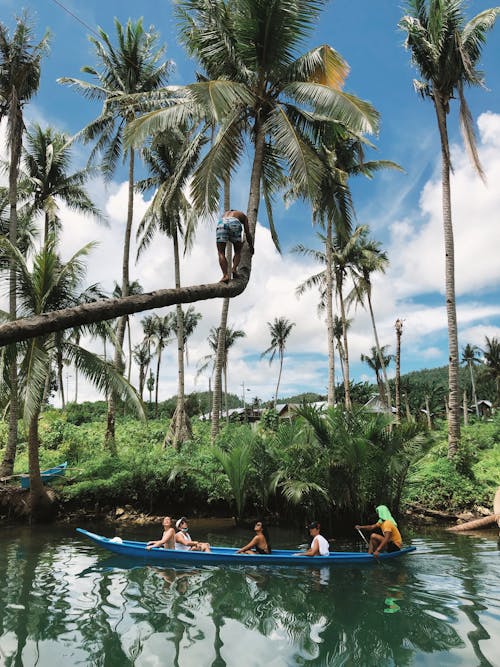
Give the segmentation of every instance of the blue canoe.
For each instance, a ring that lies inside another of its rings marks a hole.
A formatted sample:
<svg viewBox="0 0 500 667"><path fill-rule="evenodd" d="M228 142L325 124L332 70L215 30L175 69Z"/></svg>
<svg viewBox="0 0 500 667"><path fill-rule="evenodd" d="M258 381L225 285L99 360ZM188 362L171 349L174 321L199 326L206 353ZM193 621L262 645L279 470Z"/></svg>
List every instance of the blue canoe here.
<svg viewBox="0 0 500 667"><path fill-rule="evenodd" d="M64 475L68 464L67 461L59 465L49 469L41 471L41 479L44 484L48 482L52 481L60 476ZM25 475L21 476L21 488L26 489L30 489L30 480L29 473Z"/></svg>
<svg viewBox="0 0 500 667"><path fill-rule="evenodd" d="M220 563L282 565L320 565L374 563L376 559L365 552L331 552L326 556L311 557L299 555L294 555L296 551L274 549L270 555L260 555L236 554L237 548L211 547L211 553L191 551L180 551L157 548L146 550L146 542L129 541L125 540L115 541L116 537L111 539L77 528L78 532L109 551L123 556L139 558L146 562L154 563L185 564L198 564L216 565ZM380 554L378 560L383 561L400 557L417 549L411 545L396 552Z"/></svg>

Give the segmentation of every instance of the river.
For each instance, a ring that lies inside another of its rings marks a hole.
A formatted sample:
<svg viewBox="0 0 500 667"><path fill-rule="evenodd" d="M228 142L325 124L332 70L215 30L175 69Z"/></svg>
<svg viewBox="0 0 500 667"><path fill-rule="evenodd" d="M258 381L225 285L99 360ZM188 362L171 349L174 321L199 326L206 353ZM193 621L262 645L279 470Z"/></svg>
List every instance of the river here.
<svg viewBox="0 0 500 667"><path fill-rule="evenodd" d="M360 566L336 566L321 568L242 566L179 568L145 566L109 555L79 535L71 527L37 526L0 528L0 666L46 667L84 665L110 667L145 666L216 667L287 667L297 665L375 667L394 665L500 667L500 545L495 531L478 535L452 535L441 531L423 530L410 535L418 552L391 562ZM190 528L194 539L207 539L217 545L243 545L250 532L226 528L197 529L194 523ZM119 529L92 525L82 527L111 536L116 532L131 539L156 538L158 531L144 528ZM271 533L275 547L295 548L304 538L297 532L274 529ZM363 548L354 540L335 543L335 550Z"/></svg>

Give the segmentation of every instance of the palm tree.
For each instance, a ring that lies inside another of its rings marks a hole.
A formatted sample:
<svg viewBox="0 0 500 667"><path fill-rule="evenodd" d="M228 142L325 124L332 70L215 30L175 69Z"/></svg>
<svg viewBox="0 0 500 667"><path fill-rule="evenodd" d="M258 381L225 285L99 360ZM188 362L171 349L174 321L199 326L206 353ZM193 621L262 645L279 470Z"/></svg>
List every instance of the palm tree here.
<svg viewBox="0 0 500 667"><path fill-rule="evenodd" d="M226 417L228 420L228 384L227 380L228 358L229 350L233 347L237 340L246 336L244 331L227 327L223 338L224 350L222 371L224 379L225 407ZM198 375L204 371L211 362L215 373L218 357L218 348L220 335L219 328L212 327L209 332L208 343L212 353L203 358L197 372ZM220 415L222 400L222 389L218 394L214 391L212 411L212 420L214 417L214 413L218 411Z"/></svg>
<svg viewBox="0 0 500 667"><path fill-rule="evenodd" d="M455 288L454 247L451 202L450 173L451 163L447 123L451 100L457 96L460 101L460 121L465 143L476 171L483 177L483 173L478 157L471 114L464 95L464 85L483 85L483 75L478 69L482 48L486 41L486 34L493 26L500 11L500 7L485 10L466 23L464 14L465 0L408 0L409 14L401 19L399 26L406 34L406 47L411 50L412 60L423 80L415 83L416 90L421 96L430 98L434 105L441 142L443 223L445 251L445 292L448 326L449 358L449 405L448 454L450 458L456 454L460 439L459 359Z"/></svg>
<svg viewBox="0 0 500 667"><path fill-rule="evenodd" d="M155 194L139 226L138 234L141 238L138 251L138 255L148 247L157 231L162 232L172 239L174 254L174 273L175 287L179 290L181 286L179 236L184 236L186 250L192 243L197 220L186 194L186 185L199 158L200 152L205 142L203 134L195 135L184 125L162 133L155 137L150 147L143 150L143 158L149 170L149 177L139 182L137 188L143 191L155 187ZM176 330L178 345L178 363L182 364L178 375L179 381L176 409L171 423L173 427L172 444L176 447L190 436L190 424L185 408L184 381L184 355L185 335L183 329L185 323L182 308L179 303L176 308Z"/></svg>
<svg viewBox="0 0 500 667"><path fill-rule="evenodd" d="M382 374L382 368L386 368L393 358L393 355L385 353L389 346L384 346L378 350L376 346L371 346L371 355L366 355L362 353L360 356L361 361L367 364L375 374L381 402L386 405L387 397L385 391L385 386ZM390 403L387 407L391 409Z"/></svg>
<svg viewBox="0 0 500 667"><path fill-rule="evenodd" d="M131 336L130 319L129 315L126 315L126 326L128 345L128 361L127 380L130 384L132 359L133 355ZM129 294L134 295L138 295L143 294L144 291L142 285L136 280L129 283ZM120 286L115 280L112 296L119 299L122 295Z"/></svg>
<svg viewBox="0 0 500 667"><path fill-rule="evenodd" d="M261 354L261 358L270 353L269 363L271 364L277 353L280 363L278 377L274 400L274 407L276 407L280 382L287 339L295 323L291 322L284 317L278 317L280 318L275 318L273 323L268 322L267 325L268 325L271 337L271 345Z"/></svg>
<svg viewBox="0 0 500 667"><path fill-rule="evenodd" d="M352 295L358 303L364 304L364 297L366 297L371 320L375 343L375 350L378 356L379 364L382 375L384 391L381 395L381 399L387 406L390 410L392 404L389 384L386 369L386 365L383 350L384 348L380 346L372 304L372 288L371 275L376 272L380 272L384 273L388 263L387 253L380 249L381 243L367 238L368 229L360 238L359 256L357 264L357 274Z"/></svg>
<svg viewBox="0 0 500 667"><path fill-rule="evenodd" d="M172 320L169 313L168 315L161 317L157 315L154 316L153 325L154 337L156 350L155 350L157 358L155 391L155 419L158 415L158 398L159 380L162 351L170 341L169 339L172 331Z"/></svg>
<svg viewBox="0 0 500 667"><path fill-rule="evenodd" d="M129 265L133 210L135 151L131 148L123 149L123 132L136 115L135 108L128 98L132 95L154 91L164 84L169 70L169 63L163 60L165 48L157 46L158 36L155 31L145 32L141 19L134 23L129 19L125 27L115 18L116 39L118 44L113 45L109 36L103 29L98 28L100 39L89 37L94 49L98 67L83 66L82 71L92 76L94 83L64 76L57 81L77 87L86 98L103 102L101 114L77 135L86 142L96 142L90 156L91 162L99 153L102 157L102 171L109 178L114 172L121 154L128 158L128 200L123 252L121 294L125 298L130 294ZM122 351L127 318L122 317L118 323L115 351L115 364L118 371L123 372ZM114 441L115 403L112 395L108 410L108 423L106 439L110 444Z"/></svg>
<svg viewBox="0 0 500 667"><path fill-rule="evenodd" d="M477 417L479 418L479 407L477 401L477 397L474 372L474 365L482 362L478 355L480 351L478 347L479 346L467 344L462 350L462 357L461 359L462 363L466 363L469 369L470 377L471 380L472 396L475 407Z"/></svg>
<svg viewBox="0 0 500 667"><path fill-rule="evenodd" d="M496 403L498 404L500 400L500 342L498 338L495 337L491 338L485 337L486 342L486 346L483 351L484 357L484 361L486 368L486 374L494 380L496 389Z"/></svg>
<svg viewBox="0 0 500 667"><path fill-rule="evenodd" d="M49 233L55 233L59 231L60 221L58 215L58 203L62 202L72 210L102 219L102 215L89 198L84 188L85 183L92 173L89 167L69 174L69 169L71 157L71 149L68 143L68 136L49 127L44 130L36 123L27 134L27 148L22 152L26 171L21 174L26 181L27 187L31 189L32 195L29 212L33 215L44 212L44 231L43 242L46 243Z"/></svg>
<svg viewBox="0 0 500 667"><path fill-rule="evenodd" d="M36 44L33 38L33 29L26 14L17 19L17 24L12 36L5 24L0 22L0 120L7 119L7 145L9 156L9 185L8 194L9 216L9 240L12 245L16 247L18 232L17 208L18 192L18 179L21 154L23 133L25 129L23 111L24 106L37 92L40 80L41 60L48 47L48 33ZM18 397L17 356L15 346L12 350L9 375L10 393L9 422L8 442L0 469L0 475L12 475L17 445ZM11 258L9 272L9 312L11 321L17 318L16 293L17 295L15 259Z"/></svg>
<svg viewBox="0 0 500 667"><path fill-rule="evenodd" d="M33 267L29 266L21 253L6 240L0 242L15 261L17 274L18 302L22 314L43 313L45 308L49 309L76 304L82 294L78 288L86 270L82 261L94 244L88 244L76 253L66 264L62 263L56 251L56 239L50 234L47 243L33 259ZM47 378L50 373L50 358L60 343L56 334L32 339L25 347L25 353L21 368L24 381L24 418L29 428L28 442L29 446L30 506L32 513L44 509L48 501L41 479L38 452L38 424ZM107 363L67 338L64 345L65 353L97 388L102 390L110 386L134 405L140 415L143 416L142 407L138 397L121 375Z"/></svg>
<svg viewBox="0 0 500 667"><path fill-rule="evenodd" d="M133 350L133 357L139 368L139 395L142 401L143 399L144 385L145 385L147 374L147 370L152 358L148 344L144 342L135 346Z"/></svg>

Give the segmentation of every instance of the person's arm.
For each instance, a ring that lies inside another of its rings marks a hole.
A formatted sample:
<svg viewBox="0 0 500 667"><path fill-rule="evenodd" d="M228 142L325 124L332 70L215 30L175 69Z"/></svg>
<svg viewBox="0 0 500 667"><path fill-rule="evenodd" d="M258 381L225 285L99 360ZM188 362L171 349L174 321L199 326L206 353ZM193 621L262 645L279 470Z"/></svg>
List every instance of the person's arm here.
<svg viewBox="0 0 500 667"><path fill-rule="evenodd" d="M357 530L361 530L372 531L376 529L379 525L378 521L374 524L370 525L356 525L355 528Z"/></svg>
<svg viewBox="0 0 500 667"><path fill-rule="evenodd" d="M152 548L156 548L160 547L168 541L168 531L165 531L163 534L161 539L157 541L151 541L147 543L146 549L149 550Z"/></svg>
<svg viewBox="0 0 500 667"><path fill-rule="evenodd" d="M392 532L388 531L383 533L383 539L382 541L377 548L373 553L374 557L378 557L380 553L386 546L390 540L391 537L391 533Z"/></svg>
<svg viewBox="0 0 500 667"><path fill-rule="evenodd" d="M319 555L319 545L318 540L314 538L310 548L308 550L294 554L294 555L309 556L314 556Z"/></svg>
<svg viewBox="0 0 500 667"><path fill-rule="evenodd" d="M257 536L255 536L247 545L239 549L236 553L242 553L252 548L252 547L256 545L257 541Z"/></svg>
<svg viewBox="0 0 500 667"><path fill-rule="evenodd" d="M186 538L182 532L180 532L176 534L176 538L175 538L177 542L180 542L186 546L190 546L195 547L199 546L199 543L195 541L189 540Z"/></svg>

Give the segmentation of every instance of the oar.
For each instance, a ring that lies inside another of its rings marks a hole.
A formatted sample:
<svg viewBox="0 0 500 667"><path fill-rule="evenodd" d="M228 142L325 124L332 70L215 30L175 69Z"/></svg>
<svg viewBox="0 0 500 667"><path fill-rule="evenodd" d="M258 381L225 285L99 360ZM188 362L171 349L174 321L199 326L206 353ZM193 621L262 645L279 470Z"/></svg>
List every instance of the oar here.
<svg viewBox="0 0 500 667"><path fill-rule="evenodd" d="M367 546L369 546L369 544L367 540L362 532L359 528L356 528L356 529Z"/></svg>

